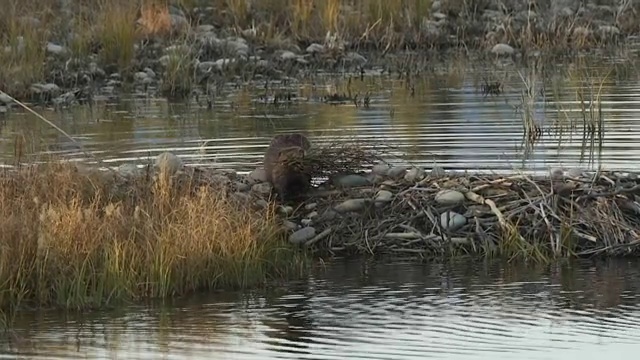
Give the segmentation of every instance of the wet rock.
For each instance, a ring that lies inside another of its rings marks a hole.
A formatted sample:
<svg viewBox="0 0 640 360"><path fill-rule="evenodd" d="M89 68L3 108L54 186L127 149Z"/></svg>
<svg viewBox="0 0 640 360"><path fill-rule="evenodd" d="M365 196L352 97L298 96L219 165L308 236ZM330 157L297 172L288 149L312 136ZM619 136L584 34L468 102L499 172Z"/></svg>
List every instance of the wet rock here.
<svg viewBox="0 0 640 360"><path fill-rule="evenodd" d="M466 217L462 215L452 211L448 211L440 215L440 223L441 227L447 230L451 231L455 231L467 223Z"/></svg>
<svg viewBox="0 0 640 360"><path fill-rule="evenodd" d="M422 180L425 176L425 172L422 168L412 168L406 173L404 177L405 181L410 182L414 182Z"/></svg>
<svg viewBox="0 0 640 360"><path fill-rule="evenodd" d="M373 174L381 176L387 176L390 169L390 167L388 164L382 163L381 164L377 164L373 166L372 171Z"/></svg>
<svg viewBox="0 0 640 360"><path fill-rule="evenodd" d="M448 206L452 205L456 205L461 203L465 200L465 196L461 192L454 190L443 190L438 192L435 197L435 201L439 204Z"/></svg>
<svg viewBox="0 0 640 360"><path fill-rule="evenodd" d="M242 182L237 181L234 183L235 189L239 192L244 192L248 191L251 187L247 184Z"/></svg>
<svg viewBox="0 0 640 360"><path fill-rule="evenodd" d="M166 172L167 174L172 175L183 168L183 163L181 159L173 153L169 152L165 152L160 154L156 157L154 165L157 170L162 173Z"/></svg>
<svg viewBox="0 0 640 360"><path fill-rule="evenodd" d="M266 196L270 194L272 190L272 188L271 184L265 182L263 183L259 183L252 186L252 191L261 195Z"/></svg>
<svg viewBox="0 0 640 360"><path fill-rule="evenodd" d="M338 212L342 213L349 212L354 212L362 210L367 204L369 202L368 199L361 198L359 199L351 199L347 200L336 206L333 208Z"/></svg>
<svg viewBox="0 0 640 360"><path fill-rule="evenodd" d="M492 49L491 50L492 53L498 55L512 55L516 54L514 48L507 44L503 43L499 43L499 44L494 45Z"/></svg>
<svg viewBox="0 0 640 360"><path fill-rule="evenodd" d="M266 171L262 168L258 168L249 173L249 179L250 179L256 182L267 182L267 178Z"/></svg>
<svg viewBox="0 0 640 360"><path fill-rule="evenodd" d="M306 205L305 206L305 210L310 211L316 209L318 204L316 203L310 203Z"/></svg>
<svg viewBox="0 0 640 360"><path fill-rule="evenodd" d="M297 230L298 229L298 225L292 221L286 220L283 222L283 226L287 229L293 231Z"/></svg>
<svg viewBox="0 0 640 360"><path fill-rule="evenodd" d="M289 236L289 242L293 244L301 244L306 242L312 239L316 234L316 229L310 226L309 227L305 227L298 230L293 233Z"/></svg>
<svg viewBox="0 0 640 360"><path fill-rule="evenodd" d="M341 176L335 179L335 184L338 186L347 188L350 187L354 187L365 186L370 185L370 180L365 177L358 175L352 174Z"/></svg>
<svg viewBox="0 0 640 360"><path fill-rule="evenodd" d="M404 167L400 166L396 166L391 168L390 168L387 175L391 178L394 179L399 179L403 178L406 174L408 170Z"/></svg>
<svg viewBox="0 0 640 360"><path fill-rule="evenodd" d="M379 190L376 195L375 198L376 205L380 206L384 204L385 203L392 201L394 195L391 191L385 190Z"/></svg>

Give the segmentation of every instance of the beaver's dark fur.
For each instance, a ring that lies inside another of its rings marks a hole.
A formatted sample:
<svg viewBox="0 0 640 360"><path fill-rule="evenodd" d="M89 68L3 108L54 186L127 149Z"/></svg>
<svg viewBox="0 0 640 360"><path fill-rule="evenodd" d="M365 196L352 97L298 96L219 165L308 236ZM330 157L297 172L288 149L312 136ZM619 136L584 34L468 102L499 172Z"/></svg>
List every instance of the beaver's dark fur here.
<svg viewBox="0 0 640 360"><path fill-rule="evenodd" d="M275 136L272 140L265 154L264 165L267 179L272 185L279 198L285 201L296 199L309 188L311 180L311 176L309 175L304 163L305 153L310 147L310 143L304 135L300 134L285 134Z"/></svg>

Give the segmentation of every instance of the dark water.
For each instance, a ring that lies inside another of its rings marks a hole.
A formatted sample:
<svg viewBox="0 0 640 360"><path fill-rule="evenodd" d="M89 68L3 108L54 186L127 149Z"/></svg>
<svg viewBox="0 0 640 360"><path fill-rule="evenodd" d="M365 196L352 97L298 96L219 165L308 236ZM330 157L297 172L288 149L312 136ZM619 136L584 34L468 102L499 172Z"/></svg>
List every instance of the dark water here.
<svg viewBox="0 0 640 360"><path fill-rule="evenodd" d="M438 264L345 262L337 261L302 282L264 292L226 293L195 298L162 307L132 307L109 313L65 316L53 313L23 316L9 342L4 340L0 347L3 358L53 359L57 358L122 359L440 359L598 359L605 357L633 359L640 349L640 263L628 261L588 262L537 268L531 265L459 262L445 265Z"/></svg>
<svg viewBox="0 0 640 360"><path fill-rule="evenodd" d="M394 74L379 76L373 71L363 78L354 77L351 84L352 93L371 92L371 105L368 109L350 104L333 107L318 100L330 92L347 92L347 75L320 76L284 85L272 81L270 87L292 91L305 100L293 105L276 108L257 104L255 100L265 93L263 85L230 88L217 96L214 108L210 110L193 102L189 105L169 103L165 100L147 98L144 94L116 99L98 97L94 109L80 108L59 112L37 109L70 134L88 150L111 165L143 162L163 151L172 151L184 158L186 163L247 171L260 164L264 150L273 134L289 131L304 131L318 144L338 140L351 141L355 138L369 145L389 145L408 155L415 164L429 168L435 161L446 169L458 169L507 171L512 169L543 170L556 166L594 168L601 165L608 169L638 169L640 162L637 140L640 135L640 86L638 73L630 60L611 59L607 62L562 64L548 69L546 75L537 74L537 89L545 88L544 97L539 94L533 107L535 121L545 130L542 138L528 147L523 143L522 101L521 96L524 86L518 71L526 76L526 70L508 66L477 69L470 64L452 64L447 68L423 72L422 76L408 82ZM17 141L24 139L23 152L43 151L78 160L87 157L63 136L32 116L19 111L13 111L0 131L1 161L13 163ZM599 139L584 135L582 107L578 95L582 90L588 108L591 90L595 99L599 91L605 128L602 146L598 146ZM501 81L505 92L498 96L486 96L480 91L484 79Z"/></svg>

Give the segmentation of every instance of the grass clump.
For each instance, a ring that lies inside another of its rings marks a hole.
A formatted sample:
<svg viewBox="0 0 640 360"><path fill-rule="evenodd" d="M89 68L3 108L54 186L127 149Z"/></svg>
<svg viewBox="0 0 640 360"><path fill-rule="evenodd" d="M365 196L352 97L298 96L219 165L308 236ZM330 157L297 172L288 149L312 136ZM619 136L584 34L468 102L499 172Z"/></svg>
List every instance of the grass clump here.
<svg viewBox="0 0 640 360"><path fill-rule="evenodd" d="M25 306L76 308L99 307L125 300L131 301L184 295L199 290L243 287L260 284L269 279L284 278L302 271L305 258L287 246L272 210L256 211L213 187L199 187L190 176L180 180L164 175L155 178L147 174L138 178L123 179L114 174L95 171L79 171L76 166L56 163L4 174L0 180L0 249L0 309L9 313Z"/></svg>

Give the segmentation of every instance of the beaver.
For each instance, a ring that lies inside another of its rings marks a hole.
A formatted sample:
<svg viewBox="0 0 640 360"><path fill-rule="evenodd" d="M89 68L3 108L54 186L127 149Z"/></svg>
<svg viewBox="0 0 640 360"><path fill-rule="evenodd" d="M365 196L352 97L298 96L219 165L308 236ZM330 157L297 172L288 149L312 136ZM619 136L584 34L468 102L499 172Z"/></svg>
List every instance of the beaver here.
<svg viewBox="0 0 640 360"><path fill-rule="evenodd" d="M297 198L310 187L311 177L304 163L306 151L310 148L310 142L303 134L285 134L275 136L272 140L265 154L264 161L264 166L267 180L273 187L278 196L282 200L293 200Z"/></svg>

